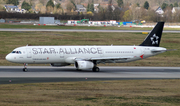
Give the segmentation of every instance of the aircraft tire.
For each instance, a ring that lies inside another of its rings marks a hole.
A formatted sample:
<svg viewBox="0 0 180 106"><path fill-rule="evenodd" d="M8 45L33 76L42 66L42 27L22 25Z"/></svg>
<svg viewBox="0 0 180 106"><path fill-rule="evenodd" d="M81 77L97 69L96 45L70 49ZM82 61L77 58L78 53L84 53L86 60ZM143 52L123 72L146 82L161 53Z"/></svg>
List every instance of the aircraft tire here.
<svg viewBox="0 0 180 106"><path fill-rule="evenodd" d="M76 69L76 71L83 71L80 69Z"/></svg>
<svg viewBox="0 0 180 106"><path fill-rule="evenodd" d="M100 68L99 70L99 67L95 67L91 70L93 70L93 72L99 72Z"/></svg>
<svg viewBox="0 0 180 106"><path fill-rule="evenodd" d="M26 72L29 70L27 68L23 68L23 71Z"/></svg>

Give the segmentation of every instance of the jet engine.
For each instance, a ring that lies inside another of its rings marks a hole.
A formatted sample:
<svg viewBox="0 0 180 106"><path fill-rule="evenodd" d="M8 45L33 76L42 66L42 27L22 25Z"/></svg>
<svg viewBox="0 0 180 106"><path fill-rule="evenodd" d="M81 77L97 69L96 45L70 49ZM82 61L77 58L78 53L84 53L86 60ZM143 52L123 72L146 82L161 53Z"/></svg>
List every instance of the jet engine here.
<svg viewBox="0 0 180 106"><path fill-rule="evenodd" d="M90 61L76 61L75 63L75 67L78 69L92 69L94 67L94 63Z"/></svg>
<svg viewBox="0 0 180 106"><path fill-rule="evenodd" d="M51 66L56 67L67 66L71 64L61 63L51 63Z"/></svg>

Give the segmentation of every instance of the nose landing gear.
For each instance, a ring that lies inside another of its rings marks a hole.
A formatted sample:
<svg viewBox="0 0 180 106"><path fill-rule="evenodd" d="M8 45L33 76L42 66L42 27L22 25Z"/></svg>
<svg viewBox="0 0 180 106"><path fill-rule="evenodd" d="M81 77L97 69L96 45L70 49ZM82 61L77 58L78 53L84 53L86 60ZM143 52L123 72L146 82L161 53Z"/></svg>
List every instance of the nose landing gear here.
<svg viewBox="0 0 180 106"><path fill-rule="evenodd" d="M24 66L23 71L26 72L28 71L27 66L29 64L24 63Z"/></svg>

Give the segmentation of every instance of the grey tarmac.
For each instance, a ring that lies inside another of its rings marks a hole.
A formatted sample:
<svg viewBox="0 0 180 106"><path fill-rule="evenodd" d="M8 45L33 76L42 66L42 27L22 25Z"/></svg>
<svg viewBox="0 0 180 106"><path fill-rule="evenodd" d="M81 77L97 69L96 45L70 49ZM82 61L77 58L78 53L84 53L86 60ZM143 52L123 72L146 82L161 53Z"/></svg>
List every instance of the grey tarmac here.
<svg viewBox="0 0 180 106"><path fill-rule="evenodd" d="M77 70L72 66L65 67L61 67L41 66L28 66L28 72L23 72L22 70L23 66L0 66L0 84L6 84L25 83L29 83L48 82L55 82L74 81L90 81L109 80L123 80L140 79L138 80L145 79L179 79L180 77L180 67L118 67L100 66L100 72L93 72L90 70L80 70L82 71Z"/></svg>

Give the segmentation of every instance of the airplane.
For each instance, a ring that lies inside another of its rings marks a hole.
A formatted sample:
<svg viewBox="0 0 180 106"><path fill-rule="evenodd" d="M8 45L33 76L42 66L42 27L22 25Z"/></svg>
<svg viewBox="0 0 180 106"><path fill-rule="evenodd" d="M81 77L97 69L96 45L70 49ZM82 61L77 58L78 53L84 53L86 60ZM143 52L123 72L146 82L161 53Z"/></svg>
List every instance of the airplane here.
<svg viewBox="0 0 180 106"><path fill-rule="evenodd" d="M97 66L97 64L102 63L121 63L134 61L143 59L162 53L167 51L167 49L162 47L159 47L161 39L163 29L164 25L164 22L158 22L151 32L150 32L142 43L138 46L121 46L117 45L117 46L112 45L108 46L29 46L25 46L16 48L10 53L6 56L6 60L10 62L16 63L20 63L24 64L23 72L27 72L28 70L26 66L28 65L26 64L50 64L51 66L58 67L72 65L73 63L77 70L91 69L95 72L99 72L100 70Z"/></svg>

